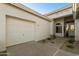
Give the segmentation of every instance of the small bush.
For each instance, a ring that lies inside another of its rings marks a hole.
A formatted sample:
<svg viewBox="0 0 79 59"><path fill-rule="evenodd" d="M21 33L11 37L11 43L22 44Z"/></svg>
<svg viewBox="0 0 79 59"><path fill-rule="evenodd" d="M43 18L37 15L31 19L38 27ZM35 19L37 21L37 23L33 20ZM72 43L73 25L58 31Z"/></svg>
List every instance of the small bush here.
<svg viewBox="0 0 79 59"><path fill-rule="evenodd" d="M52 35L52 39L56 39L56 36L54 35Z"/></svg>
<svg viewBox="0 0 79 59"><path fill-rule="evenodd" d="M50 43L54 43L56 42L52 42Z"/></svg>
<svg viewBox="0 0 79 59"><path fill-rule="evenodd" d="M51 38L46 38L49 40L51 40Z"/></svg>
<svg viewBox="0 0 79 59"><path fill-rule="evenodd" d="M70 39L72 40L68 40L68 42L73 44L75 41L76 40Z"/></svg>
<svg viewBox="0 0 79 59"><path fill-rule="evenodd" d="M40 41L43 43L44 43L47 41L45 40Z"/></svg>
<svg viewBox="0 0 79 59"><path fill-rule="evenodd" d="M67 45L68 48L74 48L74 46L72 45Z"/></svg>

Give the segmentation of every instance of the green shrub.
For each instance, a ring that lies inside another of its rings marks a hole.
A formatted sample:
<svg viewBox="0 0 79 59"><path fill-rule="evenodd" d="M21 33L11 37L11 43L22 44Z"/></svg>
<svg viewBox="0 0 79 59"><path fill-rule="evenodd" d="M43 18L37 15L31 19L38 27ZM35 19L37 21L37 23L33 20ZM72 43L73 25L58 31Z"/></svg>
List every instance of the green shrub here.
<svg viewBox="0 0 79 59"><path fill-rule="evenodd" d="M52 35L52 39L56 39L56 36L54 35Z"/></svg>
<svg viewBox="0 0 79 59"><path fill-rule="evenodd" d="M56 42L52 42L50 43L54 43Z"/></svg>
<svg viewBox="0 0 79 59"><path fill-rule="evenodd" d="M68 42L73 44L75 41L74 39L70 39L69 41L68 39Z"/></svg>
<svg viewBox="0 0 79 59"><path fill-rule="evenodd" d="M51 40L51 38L46 38L49 40Z"/></svg>
<svg viewBox="0 0 79 59"><path fill-rule="evenodd" d="M74 48L74 46L72 45L67 45L68 48Z"/></svg>
<svg viewBox="0 0 79 59"><path fill-rule="evenodd" d="M45 40L40 41L43 43L44 43L47 41Z"/></svg>

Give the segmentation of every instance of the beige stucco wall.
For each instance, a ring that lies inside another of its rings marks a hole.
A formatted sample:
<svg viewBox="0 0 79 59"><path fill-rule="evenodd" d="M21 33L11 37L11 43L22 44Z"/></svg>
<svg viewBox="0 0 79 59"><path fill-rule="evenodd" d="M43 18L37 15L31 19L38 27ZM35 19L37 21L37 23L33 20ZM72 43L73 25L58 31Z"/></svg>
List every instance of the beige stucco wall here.
<svg viewBox="0 0 79 59"><path fill-rule="evenodd" d="M5 46L6 42L6 27L7 29L6 24L6 18L7 16L6 15L19 18L24 19L28 21L30 20L31 21L36 22L36 28L35 32L36 30L35 35L35 41L41 40L46 38L49 37L50 33L50 22L44 19L39 17L27 12L16 7L11 5L5 4L0 4L0 29L1 27L0 33L0 37L1 35L0 40L0 51L2 51L6 50L6 46L5 48L6 44Z"/></svg>

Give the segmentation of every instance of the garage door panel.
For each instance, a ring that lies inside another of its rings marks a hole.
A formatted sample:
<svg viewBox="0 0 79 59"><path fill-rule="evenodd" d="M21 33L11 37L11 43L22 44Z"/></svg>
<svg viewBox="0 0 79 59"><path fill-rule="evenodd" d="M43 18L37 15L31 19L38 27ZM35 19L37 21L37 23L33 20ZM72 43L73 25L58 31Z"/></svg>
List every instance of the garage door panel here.
<svg viewBox="0 0 79 59"><path fill-rule="evenodd" d="M7 17L7 46L9 46L22 43L34 40L34 32L35 28L34 23L26 21L24 21L21 19L11 17Z"/></svg>

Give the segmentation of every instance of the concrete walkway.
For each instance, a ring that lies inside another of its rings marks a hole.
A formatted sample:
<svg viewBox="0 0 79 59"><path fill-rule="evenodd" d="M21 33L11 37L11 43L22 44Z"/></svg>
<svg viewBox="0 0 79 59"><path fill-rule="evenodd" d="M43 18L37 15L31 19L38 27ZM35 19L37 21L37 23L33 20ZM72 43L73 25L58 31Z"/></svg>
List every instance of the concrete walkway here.
<svg viewBox="0 0 79 59"><path fill-rule="evenodd" d="M75 54L65 51L61 50L60 47L64 44L65 40L61 39L59 40L58 38L55 42L53 41L55 43L52 43L48 41L44 43L40 42L36 42L34 41L26 43L20 44L13 46L7 48L7 51L9 56L77 56L77 54Z"/></svg>
<svg viewBox="0 0 79 59"><path fill-rule="evenodd" d="M79 56L76 54L74 54L70 52L64 51L59 49L58 51L57 49L57 53L53 56Z"/></svg>

